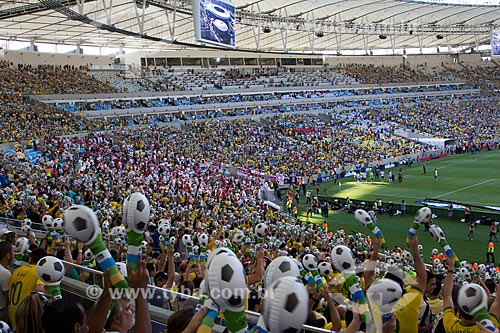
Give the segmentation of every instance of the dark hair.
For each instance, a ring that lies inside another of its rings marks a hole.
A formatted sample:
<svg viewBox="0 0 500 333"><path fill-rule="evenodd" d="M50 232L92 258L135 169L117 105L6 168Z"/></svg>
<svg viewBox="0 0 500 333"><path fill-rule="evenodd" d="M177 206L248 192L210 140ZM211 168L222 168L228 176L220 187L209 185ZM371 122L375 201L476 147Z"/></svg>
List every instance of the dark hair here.
<svg viewBox="0 0 500 333"><path fill-rule="evenodd" d="M73 300L63 299L59 299L46 306L42 318L42 325L45 332L72 333L76 324L82 325L84 320L84 312L79 302Z"/></svg>
<svg viewBox="0 0 500 333"><path fill-rule="evenodd" d="M60 249L58 250L57 251L55 257L56 257L61 260L64 260L65 255L65 251L64 249Z"/></svg>
<svg viewBox="0 0 500 333"><path fill-rule="evenodd" d="M118 261L118 253L115 249L111 249L110 252L110 254L115 261Z"/></svg>
<svg viewBox="0 0 500 333"><path fill-rule="evenodd" d="M32 263L36 264L40 259L46 256L47 256L47 251L41 248L36 248L31 251L30 258L32 262Z"/></svg>
<svg viewBox="0 0 500 333"><path fill-rule="evenodd" d="M496 285L494 280L492 279L487 279L485 282L486 287L487 287L490 292L490 293L494 293L495 291Z"/></svg>
<svg viewBox="0 0 500 333"><path fill-rule="evenodd" d="M438 296L441 291L442 287L441 281L438 282L440 283L436 282L436 286L434 288L431 293L432 296Z"/></svg>
<svg viewBox="0 0 500 333"><path fill-rule="evenodd" d="M428 283L434 278L436 278L436 275L429 270L426 270L427 278L426 283Z"/></svg>
<svg viewBox="0 0 500 333"><path fill-rule="evenodd" d="M156 265L152 263L148 263L146 264L146 268L148 271L149 275L153 275L152 274L156 269Z"/></svg>
<svg viewBox="0 0 500 333"><path fill-rule="evenodd" d="M194 308L186 308L175 312L168 318L167 325L167 333L181 333L188 325L190 321L194 314Z"/></svg>
<svg viewBox="0 0 500 333"><path fill-rule="evenodd" d="M7 241L2 241L4 242L0 242L0 259L1 259L5 258L7 254L11 253L13 246L11 242Z"/></svg>

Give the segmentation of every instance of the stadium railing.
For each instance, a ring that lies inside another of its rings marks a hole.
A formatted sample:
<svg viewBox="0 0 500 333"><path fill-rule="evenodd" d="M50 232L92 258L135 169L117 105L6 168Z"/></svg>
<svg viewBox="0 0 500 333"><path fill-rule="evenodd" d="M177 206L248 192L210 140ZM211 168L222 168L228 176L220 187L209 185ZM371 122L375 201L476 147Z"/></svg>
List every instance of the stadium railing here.
<svg viewBox="0 0 500 333"><path fill-rule="evenodd" d="M84 282L66 277L64 277L61 283L61 289L65 292L77 296L80 300L86 309L92 308L101 292L103 272L87 267L65 261L62 261L67 265L71 266L78 270L87 272L89 276ZM149 285L147 295L153 295L157 292L168 297L172 306L170 310L162 308L149 304L151 320L154 325L153 332L160 332L165 329L169 316L182 306L181 302L191 299L194 305L198 303L199 298L174 291ZM333 331L318 328L306 325L303 325L302 332L330 333ZM256 323L260 314L250 311L246 311L249 321ZM221 322L212 327L212 332L217 333L222 333L225 329ZM90 293L96 293L91 296ZM90 280L93 284L88 283Z"/></svg>

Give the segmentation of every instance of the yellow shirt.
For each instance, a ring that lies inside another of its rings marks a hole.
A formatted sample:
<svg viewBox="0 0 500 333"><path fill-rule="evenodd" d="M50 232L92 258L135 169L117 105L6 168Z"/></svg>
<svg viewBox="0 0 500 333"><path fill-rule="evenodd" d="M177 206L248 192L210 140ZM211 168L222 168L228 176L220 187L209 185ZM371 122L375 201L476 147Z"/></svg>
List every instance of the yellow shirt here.
<svg viewBox="0 0 500 333"><path fill-rule="evenodd" d="M467 324L462 322L456 315L454 311L451 307L444 308L443 317L443 324L445 329L447 333L479 333L480 331L479 327L474 323ZM499 322L497 317L490 313L489 316L492 321L494 326L497 327L499 326Z"/></svg>
<svg viewBox="0 0 500 333"><path fill-rule="evenodd" d="M428 299L427 301L431 309L433 315L437 315L443 311L443 300L439 299L435 299L435 300Z"/></svg>
<svg viewBox="0 0 500 333"><path fill-rule="evenodd" d="M16 269L12 274L10 282L9 295L9 306L8 310L11 323L11 327L16 327L15 316L17 308L23 299L30 295L30 293L34 291L37 285L44 284L41 280L38 279L36 272L36 265L26 265Z"/></svg>
<svg viewBox="0 0 500 333"><path fill-rule="evenodd" d="M396 316L396 326L393 332L398 333L418 333L418 316L420 307L423 297L422 291L416 287L411 286L406 289L407 291L396 304L393 309L393 311ZM371 306L374 318L374 322L378 332L382 332L382 319L379 308L371 304Z"/></svg>
<svg viewBox="0 0 500 333"><path fill-rule="evenodd" d="M394 308L394 312L396 315L397 323L395 332L397 332L412 333L410 332L418 333L418 316L420 307L423 297L423 292L416 287L412 286L407 289L407 293L405 293L402 297L396 304Z"/></svg>

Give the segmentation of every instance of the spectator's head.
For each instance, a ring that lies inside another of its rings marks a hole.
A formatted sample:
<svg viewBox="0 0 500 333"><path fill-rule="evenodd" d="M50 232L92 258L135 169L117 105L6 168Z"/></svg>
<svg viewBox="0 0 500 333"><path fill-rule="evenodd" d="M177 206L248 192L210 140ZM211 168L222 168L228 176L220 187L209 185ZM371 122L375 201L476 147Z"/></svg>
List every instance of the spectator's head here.
<svg viewBox="0 0 500 333"><path fill-rule="evenodd" d="M33 292L29 296L24 298L21 302L18 307L15 315L16 325L16 332L23 333L42 333L42 316L44 312L44 306L48 300L46 296L40 293Z"/></svg>
<svg viewBox="0 0 500 333"><path fill-rule="evenodd" d="M390 268L384 277L386 278L394 281L400 285L403 292L405 291L404 284L404 280L405 278L403 273L402 272L395 268Z"/></svg>
<svg viewBox="0 0 500 333"><path fill-rule="evenodd" d="M0 263L1 263L6 267L10 266L12 263L14 259L14 248L12 244L8 241L2 241L4 242L0 242Z"/></svg>
<svg viewBox="0 0 500 333"><path fill-rule="evenodd" d="M12 243L13 245L16 242L17 238L17 234L11 231L7 233L2 236L3 239Z"/></svg>
<svg viewBox="0 0 500 333"><path fill-rule="evenodd" d="M432 292L436 287L436 278L434 274L430 271L427 271L427 282L425 292L425 294L431 294Z"/></svg>
<svg viewBox="0 0 500 333"><path fill-rule="evenodd" d="M53 302L46 306L42 318L42 326L45 332L72 333L86 333L90 330L87 324L87 318L83 307L77 301L65 299L61 299Z"/></svg>
<svg viewBox="0 0 500 333"><path fill-rule="evenodd" d="M47 252L44 249L40 248L35 248L31 251L29 259L29 264L35 264L42 258L46 256L47 256Z"/></svg>
<svg viewBox="0 0 500 333"><path fill-rule="evenodd" d="M154 281L155 285L159 287L163 287L166 284L168 277L167 273L163 272L159 272L154 275Z"/></svg>
<svg viewBox="0 0 500 333"><path fill-rule="evenodd" d="M146 269L148 270L149 276L154 276L156 274L157 268L155 264L150 262L146 264Z"/></svg>
<svg viewBox="0 0 500 333"><path fill-rule="evenodd" d="M185 308L174 313L168 318L167 325L168 329L167 330L168 333L179 333L183 332L188 325L190 321L194 314L194 308Z"/></svg>
<svg viewBox="0 0 500 333"><path fill-rule="evenodd" d="M115 304L112 309L105 324L105 329L108 331L114 331L126 333L135 325L135 308L131 305L130 300L125 294Z"/></svg>
<svg viewBox="0 0 500 333"><path fill-rule="evenodd" d="M487 287L490 292L490 293L494 293L496 288L496 285L494 280L492 279L487 279L485 282L486 287Z"/></svg>

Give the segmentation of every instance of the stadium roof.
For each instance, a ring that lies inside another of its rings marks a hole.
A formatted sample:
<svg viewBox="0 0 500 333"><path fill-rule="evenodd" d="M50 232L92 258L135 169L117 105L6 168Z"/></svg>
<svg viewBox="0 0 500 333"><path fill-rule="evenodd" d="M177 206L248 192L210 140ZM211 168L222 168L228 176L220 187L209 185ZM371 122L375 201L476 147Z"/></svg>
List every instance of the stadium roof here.
<svg viewBox="0 0 500 333"><path fill-rule="evenodd" d="M449 45L474 47L489 43L491 31L500 26L500 1L478 0L421 0L402 1L394 0L233 0L236 10L236 49L309 52L338 51L348 49L361 50L432 47ZM192 44L201 45L194 39L192 0L1 0L0 5L0 39L29 41L88 46L166 49L188 47Z"/></svg>

